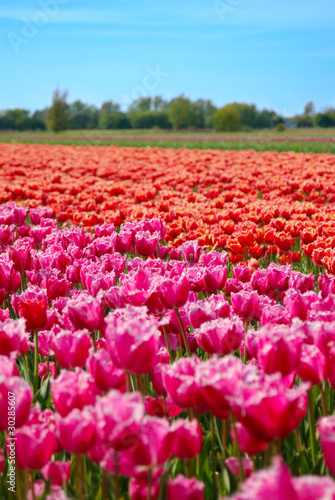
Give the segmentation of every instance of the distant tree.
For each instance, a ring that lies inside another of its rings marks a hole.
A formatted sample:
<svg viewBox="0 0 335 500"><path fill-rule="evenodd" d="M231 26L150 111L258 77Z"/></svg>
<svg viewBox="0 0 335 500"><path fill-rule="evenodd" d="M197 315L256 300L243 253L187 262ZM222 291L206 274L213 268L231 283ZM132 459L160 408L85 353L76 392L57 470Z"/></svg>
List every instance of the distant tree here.
<svg viewBox="0 0 335 500"><path fill-rule="evenodd" d="M169 115L170 121L174 129L177 130L181 128L185 128L192 125L192 105L191 100L184 96L185 95L181 95L171 101L169 109Z"/></svg>
<svg viewBox="0 0 335 500"><path fill-rule="evenodd" d="M131 125L130 121L127 115L120 111L115 111L117 112L107 113L99 116L99 128L104 129L130 129Z"/></svg>
<svg viewBox="0 0 335 500"><path fill-rule="evenodd" d="M216 110L217 109L210 100L199 99L191 103L191 125L197 128L213 128L213 117Z"/></svg>
<svg viewBox="0 0 335 500"><path fill-rule="evenodd" d="M320 113L316 114L315 118L315 122L316 126L325 128L327 127L331 127L335 126L335 109L333 108L329 107L325 108L323 113Z"/></svg>
<svg viewBox="0 0 335 500"><path fill-rule="evenodd" d="M304 115L310 117L314 115L315 113L315 106L313 102L312 101L308 101L310 102L307 102L304 108Z"/></svg>
<svg viewBox="0 0 335 500"><path fill-rule="evenodd" d="M152 98L150 97L140 97L136 99L129 105L128 111L129 113L134 112L142 112L149 111L151 110L152 102Z"/></svg>
<svg viewBox="0 0 335 500"><path fill-rule="evenodd" d="M233 104L229 104L219 109L215 112L213 120L214 122L214 127L216 131L239 131L241 123L240 120L240 115L235 105Z"/></svg>
<svg viewBox="0 0 335 500"><path fill-rule="evenodd" d="M90 129L98 127L98 119L99 111L95 106L86 104L79 100L75 100L69 107L69 129Z"/></svg>
<svg viewBox="0 0 335 500"><path fill-rule="evenodd" d="M110 100L110 101L104 101L99 111L99 116L106 114L111 114L116 112L120 112L121 110L120 104Z"/></svg>
<svg viewBox="0 0 335 500"><path fill-rule="evenodd" d="M0 127L4 129L8 129L22 131L31 128L31 121L30 114L29 110L17 108L9 110L3 112L0 122Z"/></svg>
<svg viewBox="0 0 335 500"><path fill-rule="evenodd" d="M263 129L264 128L273 128L278 122L278 116L275 111L266 109L262 109L258 114L257 119L255 124L255 128Z"/></svg>
<svg viewBox="0 0 335 500"><path fill-rule="evenodd" d="M69 106L67 102L67 98L68 92L66 91L61 92L58 88L53 92L52 100L52 104L47 113L47 128L52 131L57 132L67 129L69 121Z"/></svg>
<svg viewBox="0 0 335 500"><path fill-rule="evenodd" d="M132 127L136 129L149 129L154 127L159 128L165 129L169 129L172 127L171 123L169 119L169 112L166 110L160 110L162 111L157 111L137 112L129 113L129 118L131 122Z"/></svg>
<svg viewBox="0 0 335 500"><path fill-rule="evenodd" d="M47 112L48 108L46 108L42 110L37 110L32 114L31 119L31 128L34 130L45 130L46 128L46 122Z"/></svg>
<svg viewBox="0 0 335 500"><path fill-rule="evenodd" d="M152 98L152 106L154 111L160 111L167 110L169 107L169 101L163 99L162 96L158 95Z"/></svg>

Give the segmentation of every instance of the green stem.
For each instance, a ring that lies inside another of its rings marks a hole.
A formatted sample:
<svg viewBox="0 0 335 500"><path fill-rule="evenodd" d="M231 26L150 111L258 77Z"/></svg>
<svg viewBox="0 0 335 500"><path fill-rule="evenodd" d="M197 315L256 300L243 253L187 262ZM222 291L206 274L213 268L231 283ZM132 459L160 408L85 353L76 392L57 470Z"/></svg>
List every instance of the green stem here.
<svg viewBox="0 0 335 500"><path fill-rule="evenodd" d="M151 494L153 478L152 475L152 471L153 470L149 469L148 474L148 489L147 500L151 500L152 498L152 494Z"/></svg>
<svg viewBox="0 0 335 500"><path fill-rule="evenodd" d="M115 495L115 500L118 500L119 498L119 480L118 461L118 452L116 449L114 452L114 477Z"/></svg>
<svg viewBox="0 0 335 500"><path fill-rule="evenodd" d="M38 333L36 329L34 333L35 343L34 363L34 393L36 394L38 386Z"/></svg>
<svg viewBox="0 0 335 500"><path fill-rule="evenodd" d="M322 406L323 416L327 416L328 413L327 408L326 400L324 391L321 383L319 386L319 389L321 398L321 402Z"/></svg>
<svg viewBox="0 0 335 500"><path fill-rule="evenodd" d="M232 411L231 410L230 415L231 421L233 429L235 441L237 449L238 460L239 464L240 477L240 481L243 482L245 478L243 466L242 455L240 446L237 432L235 424L235 419Z"/></svg>
<svg viewBox="0 0 335 500"><path fill-rule="evenodd" d="M191 352L187 337L179 310L178 308L175 308L175 310L178 320L181 330L183 337L184 342L187 354L190 358L191 354Z"/></svg>
<svg viewBox="0 0 335 500"><path fill-rule="evenodd" d="M210 415L210 423L211 441L212 461L213 484L213 498L217 498L216 477L215 478L216 464L215 441L214 424L214 417L212 412Z"/></svg>
<svg viewBox="0 0 335 500"><path fill-rule="evenodd" d="M228 425L228 421L227 419L223 419L222 422L222 457L223 461L225 461L227 457L227 449L226 451L227 445L227 439Z"/></svg>
<svg viewBox="0 0 335 500"><path fill-rule="evenodd" d="M310 441L311 448L312 454L312 459L313 467L316 463L316 436L315 421L314 410L313 399L312 388L308 390L308 419L309 423Z"/></svg>

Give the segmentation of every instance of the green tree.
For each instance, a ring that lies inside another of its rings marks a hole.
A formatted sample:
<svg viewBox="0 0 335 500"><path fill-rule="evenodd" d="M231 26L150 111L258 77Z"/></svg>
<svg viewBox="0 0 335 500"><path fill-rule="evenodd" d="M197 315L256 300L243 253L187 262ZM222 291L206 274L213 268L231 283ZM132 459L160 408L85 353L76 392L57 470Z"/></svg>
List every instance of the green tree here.
<svg viewBox="0 0 335 500"><path fill-rule="evenodd" d="M180 96L172 100L170 104L169 111L169 115L170 121L174 129L177 130L181 128L185 128L192 125L192 120L193 116L192 109L192 105L191 100L184 96L185 95L180 95Z"/></svg>
<svg viewBox="0 0 335 500"><path fill-rule="evenodd" d="M14 109L3 111L1 122L1 128L22 131L31 128L31 121L30 114L29 110L17 108Z"/></svg>
<svg viewBox="0 0 335 500"><path fill-rule="evenodd" d="M166 99L165 101L162 96L158 95L152 98L152 106L154 111L160 111L167 110L169 107L169 103Z"/></svg>
<svg viewBox="0 0 335 500"><path fill-rule="evenodd" d="M93 105L89 105L79 100L75 100L69 107L69 129L90 129L98 127L98 118L99 112L97 108Z"/></svg>
<svg viewBox="0 0 335 500"><path fill-rule="evenodd" d="M151 110L152 102L152 98L150 97L140 97L136 99L129 105L128 111L129 113L134 112L144 112L149 111Z"/></svg>
<svg viewBox="0 0 335 500"><path fill-rule="evenodd" d="M219 109L215 112L213 120L214 124L215 131L224 131L228 132L233 131L238 131L240 128L240 115L235 105L233 104L229 104Z"/></svg>
<svg viewBox="0 0 335 500"><path fill-rule="evenodd" d="M52 104L47 113L47 129L57 133L58 132L67 129L69 121L69 106L67 102L67 96L69 92L65 91L61 92L58 88L53 92L52 100Z"/></svg>

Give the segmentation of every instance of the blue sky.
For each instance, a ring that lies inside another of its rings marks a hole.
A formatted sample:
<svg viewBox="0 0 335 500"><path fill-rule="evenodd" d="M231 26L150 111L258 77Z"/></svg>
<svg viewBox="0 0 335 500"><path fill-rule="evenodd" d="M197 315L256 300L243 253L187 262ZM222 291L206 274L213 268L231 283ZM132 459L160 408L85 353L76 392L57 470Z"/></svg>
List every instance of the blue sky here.
<svg viewBox="0 0 335 500"><path fill-rule="evenodd" d="M110 99L120 102L124 109L132 99L142 95L162 95L167 99L183 93L193 99L208 98L220 106L233 101L254 103L259 107L271 108L287 116L301 112L306 102L313 99L318 110L327 105L335 106L335 0L94 0L2 0L0 7L0 109L23 107L30 110L39 109L49 105L53 89L57 86L68 89L70 102L76 99L98 105Z"/></svg>

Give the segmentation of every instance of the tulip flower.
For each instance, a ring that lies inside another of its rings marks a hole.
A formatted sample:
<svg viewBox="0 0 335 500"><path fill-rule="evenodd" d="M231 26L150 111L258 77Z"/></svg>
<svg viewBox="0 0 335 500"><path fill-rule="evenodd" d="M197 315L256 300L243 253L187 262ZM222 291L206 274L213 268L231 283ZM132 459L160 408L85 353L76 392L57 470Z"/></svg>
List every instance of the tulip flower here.
<svg viewBox="0 0 335 500"><path fill-rule="evenodd" d="M16 376L6 377L2 374L0 376L0 431L7 430L8 426L12 426L9 423L9 417L14 407L15 417L15 423L14 427L17 428L21 427L25 422L28 417L33 399L33 393L30 385L20 377ZM9 394L14 395L15 400L9 398ZM16 404L9 403L9 401L14 401Z"/></svg>
<svg viewBox="0 0 335 500"><path fill-rule="evenodd" d="M205 484L195 478L187 478L179 474L173 479L169 479L167 489L167 500L183 499L186 500L204 500L204 494Z"/></svg>
<svg viewBox="0 0 335 500"><path fill-rule="evenodd" d="M113 362L117 367L134 374L142 374L149 373L154 366L159 346L160 333L158 329L158 325L156 320L152 318L130 317L120 321L115 315L115 324L111 321L106 323L105 331L104 333L106 340L107 349Z"/></svg>
<svg viewBox="0 0 335 500"><path fill-rule="evenodd" d="M51 343L52 350L54 351L56 359L60 366L67 369L78 367L84 367L88 356L91 345L91 341L87 330L78 330L74 332L66 330L61 330L52 338Z"/></svg>
<svg viewBox="0 0 335 500"><path fill-rule="evenodd" d="M43 467L41 472L46 480L50 480L52 485L63 486L64 483L68 483L70 479L71 468L71 464L69 460L64 462L60 461L56 461L50 462Z"/></svg>
<svg viewBox="0 0 335 500"><path fill-rule="evenodd" d="M92 332L99 331L103 325L104 313L104 305L101 299L91 297L85 294L80 294L74 299L68 301L66 309L70 320L72 323L75 329L86 329Z"/></svg>
<svg viewBox="0 0 335 500"><path fill-rule="evenodd" d="M268 444L266 441L260 441L254 438L249 432L243 424L239 422L235 422L235 428L237 435L238 440L238 444L240 448L243 453L247 453L249 455L256 455L260 453L265 450ZM230 432L231 437L234 442L236 441L235 433L232 428Z"/></svg>
<svg viewBox="0 0 335 500"><path fill-rule="evenodd" d="M57 435L61 445L68 453L83 454L90 450L94 445L98 437L96 426L96 415L93 407L88 406L80 410L76 408L65 416L57 418Z"/></svg>
<svg viewBox="0 0 335 500"><path fill-rule="evenodd" d="M56 436L52 430L46 426L36 425L25 425L15 432L16 442L16 454L18 467L21 469L27 469L38 470L45 466L49 461L52 455L57 451L58 443ZM7 449L11 443L7 442Z"/></svg>
<svg viewBox="0 0 335 500"><path fill-rule="evenodd" d="M187 421L189 420L180 420L174 422L171 427L171 438L172 442L171 449L173 455L179 459L190 460L200 453L202 445L202 430L197 420Z"/></svg>
<svg viewBox="0 0 335 500"><path fill-rule="evenodd" d="M13 307L20 317L26 319L26 326L27 330L33 330L42 328L46 325L47 319L48 298L45 292L36 286L30 286L27 290L19 295L14 295L12 301Z"/></svg>
<svg viewBox="0 0 335 500"><path fill-rule="evenodd" d="M307 397L306 390L308 386L304 385L288 390L284 382L276 375L260 377L251 383L241 383L237 392L234 398L234 412L239 422L243 424L252 436L259 441L272 441L276 439L284 439L299 425L307 410Z"/></svg>
<svg viewBox="0 0 335 500"><path fill-rule="evenodd" d="M329 416L327 417L323 417L319 420L318 425L318 429L322 450L324 454L326 464L331 474L335 475L335 445L334 447L335 439L335 416Z"/></svg>
<svg viewBox="0 0 335 500"><path fill-rule="evenodd" d="M237 316L233 316L235 317L222 319L222 318L217 319L203 323L200 327L193 332L195 336L198 344L202 349L211 354L225 355L233 352L239 348L244 338L244 326L242 320Z"/></svg>
<svg viewBox="0 0 335 500"><path fill-rule="evenodd" d="M51 381L51 389L52 399L57 412L64 417L76 408L81 410L85 406L90 405L94 405L95 399L98 392L97 388L93 380L89 374L79 369L73 372L63 370L57 378Z"/></svg>
<svg viewBox="0 0 335 500"><path fill-rule="evenodd" d="M124 371L116 367L112 361L105 347L103 347L95 352L92 348L86 361L86 366L89 372L92 376L98 388L102 391L106 391L110 389L117 389L124 393L126 389L126 376Z"/></svg>

